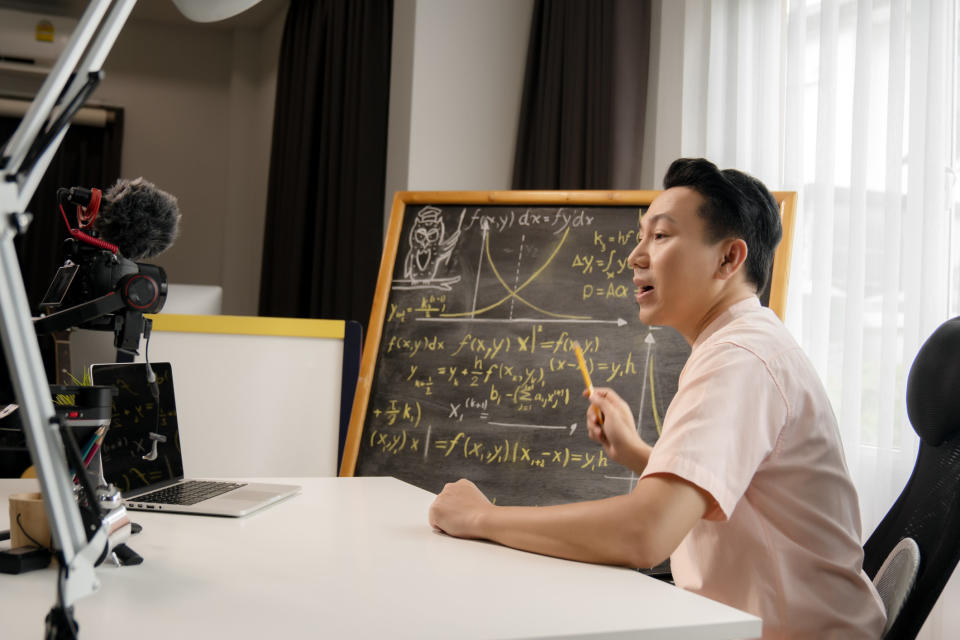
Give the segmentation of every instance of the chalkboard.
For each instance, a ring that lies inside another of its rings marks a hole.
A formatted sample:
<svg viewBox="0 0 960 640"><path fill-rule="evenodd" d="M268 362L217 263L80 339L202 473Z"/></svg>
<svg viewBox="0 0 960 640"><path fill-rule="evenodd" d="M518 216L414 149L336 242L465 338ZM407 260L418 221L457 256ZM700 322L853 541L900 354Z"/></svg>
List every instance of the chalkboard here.
<svg viewBox="0 0 960 640"><path fill-rule="evenodd" d="M637 319L632 270L625 261L636 243L639 218L659 191L633 192L401 192L396 195L380 271L340 475L390 475L434 492L462 476L473 480L496 504L541 505L600 498L628 492L637 483L634 474L606 458L602 448L587 437L584 422L587 403L581 396L584 384L573 349L574 340L581 344L594 386L613 387L633 407L643 440L655 443L690 347L674 329L646 326ZM778 193L784 225L784 239L777 253L768 304L783 316L795 194Z"/></svg>

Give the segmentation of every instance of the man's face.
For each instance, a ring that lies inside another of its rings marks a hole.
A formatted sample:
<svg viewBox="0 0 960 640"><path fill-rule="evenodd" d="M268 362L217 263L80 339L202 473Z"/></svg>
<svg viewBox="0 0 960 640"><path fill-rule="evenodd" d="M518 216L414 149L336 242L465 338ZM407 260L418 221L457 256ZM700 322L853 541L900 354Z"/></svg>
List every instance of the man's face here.
<svg viewBox="0 0 960 640"><path fill-rule="evenodd" d="M702 328L701 323L709 311L720 283L715 277L723 259L723 242L711 244L705 240L705 224L698 212L705 201L699 193L687 187L675 187L665 191L653 201L641 221L638 244L630 255L629 263L633 268L639 319L646 324L674 327L691 342Z"/></svg>

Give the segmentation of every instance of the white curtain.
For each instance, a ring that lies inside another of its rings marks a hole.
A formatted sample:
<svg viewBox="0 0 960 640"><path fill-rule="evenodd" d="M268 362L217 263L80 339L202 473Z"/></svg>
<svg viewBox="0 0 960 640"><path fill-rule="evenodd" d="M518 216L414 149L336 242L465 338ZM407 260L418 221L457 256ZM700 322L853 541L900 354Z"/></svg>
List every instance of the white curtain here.
<svg viewBox="0 0 960 640"><path fill-rule="evenodd" d="M957 39L958 0L686 0L684 13L681 154L707 157L722 167L734 167L751 172L774 189L797 190L800 196L787 306L787 325L811 357L829 391L840 424L848 463L860 496L865 539L897 498L915 463L918 440L905 414L905 388L910 365L926 337L943 321L960 313L960 210L957 185L960 58Z"/></svg>

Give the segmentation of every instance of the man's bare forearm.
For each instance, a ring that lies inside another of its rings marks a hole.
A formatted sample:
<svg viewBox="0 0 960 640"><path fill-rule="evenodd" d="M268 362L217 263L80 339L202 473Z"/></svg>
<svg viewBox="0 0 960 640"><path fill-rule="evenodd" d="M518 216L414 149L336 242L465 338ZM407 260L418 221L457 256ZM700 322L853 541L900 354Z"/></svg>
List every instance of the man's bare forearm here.
<svg viewBox="0 0 960 640"><path fill-rule="evenodd" d="M644 542L650 537L644 526L645 519L629 514L637 508L628 494L603 500L542 507L493 507L478 518L478 536L512 547L547 555L588 562L635 567L643 566L651 561Z"/></svg>
<svg viewBox="0 0 960 640"><path fill-rule="evenodd" d="M651 477L643 480L634 492L601 500L544 507L492 507L479 513L476 522L476 537L486 538L508 546L533 552L580 561L634 567L651 567L665 560L704 513L709 503L708 498L692 485L673 477Z"/></svg>

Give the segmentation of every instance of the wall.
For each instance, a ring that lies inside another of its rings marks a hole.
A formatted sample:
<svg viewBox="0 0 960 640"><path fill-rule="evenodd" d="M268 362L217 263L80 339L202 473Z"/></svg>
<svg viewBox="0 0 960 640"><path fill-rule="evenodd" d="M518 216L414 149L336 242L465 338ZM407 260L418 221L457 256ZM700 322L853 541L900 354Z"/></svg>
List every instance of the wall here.
<svg viewBox="0 0 960 640"><path fill-rule="evenodd" d="M526 55L533 5L532 0L396 0L395 9L386 200L387 214L394 190L475 190L506 189L510 186Z"/></svg>
<svg viewBox="0 0 960 640"><path fill-rule="evenodd" d="M263 31L236 29L232 40L233 62L230 86L230 111L228 143L228 182L231 186L228 197L223 234L224 240L220 283L223 287L225 312L241 315L257 315L264 232L267 203L267 192L277 78L277 62L283 30L284 10Z"/></svg>
<svg viewBox="0 0 960 640"><path fill-rule="evenodd" d="M226 314L256 315L278 55L286 5L273 3L280 8L266 23L252 28L193 24L174 15L168 22L138 18L138 9L157 10L141 2L118 38L104 65L105 78L89 102L125 108L124 146L121 173L125 177L143 176L178 198L182 216L180 236L170 250L152 261L166 269L170 283L222 285L224 289L223 309ZM0 71L0 92L35 94L43 77ZM0 24L0 39L4 38L4 25Z"/></svg>
<svg viewBox="0 0 960 640"><path fill-rule="evenodd" d="M120 175L127 177L143 176L178 198L182 216L179 236L173 247L153 261L164 267L171 282L211 284L220 282L222 274L223 229L226 222L228 183L228 126L230 110L229 87L231 64L230 34L199 27L130 22L120 35L104 66L105 78L95 95L97 101L123 107L125 111L123 157Z"/></svg>
<svg viewBox="0 0 960 640"><path fill-rule="evenodd" d="M223 285L223 313L256 316L277 67L286 4L267 23L251 29L145 19L158 10L141 1L105 63L106 78L90 102L124 107L126 122L122 176L143 176L178 197L183 216L180 237L169 251L153 261L165 268L172 283ZM509 189L533 0L396 0L386 192L386 211L396 189ZM40 79L0 73L0 90L35 93Z"/></svg>
<svg viewBox="0 0 960 640"><path fill-rule="evenodd" d="M662 179L670 163L681 155L681 104L683 92L683 52L684 2L653 0L651 10L651 41L648 96L644 133L645 137L641 170L642 183L648 188L659 189L662 185Z"/></svg>
<svg viewBox="0 0 960 640"><path fill-rule="evenodd" d="M224 290L223 312L240 315L256 315L278 52L285 12L280 12L262 30L242 29L227 31L208 26L131 22L121 35L105 65L106 78L96 95L100 101L125 107L125 140L122 175L131 176L143 175L179 198L182 216L180 237L172 248L155 261L166 269L171 282L190 284L221 284Z"/></svg>

